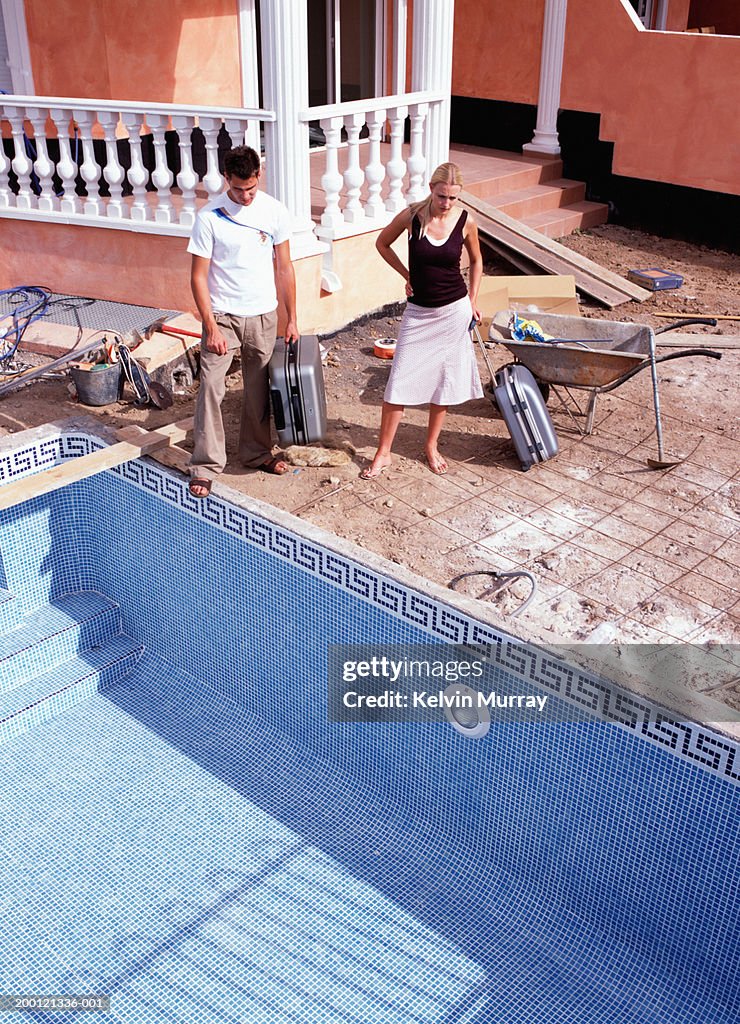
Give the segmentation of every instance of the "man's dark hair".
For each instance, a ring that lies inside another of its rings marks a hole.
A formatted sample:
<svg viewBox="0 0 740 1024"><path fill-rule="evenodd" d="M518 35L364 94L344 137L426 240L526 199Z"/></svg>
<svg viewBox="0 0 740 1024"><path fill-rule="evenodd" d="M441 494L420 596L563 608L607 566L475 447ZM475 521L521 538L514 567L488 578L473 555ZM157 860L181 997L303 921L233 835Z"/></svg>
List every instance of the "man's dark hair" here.
<svg viewBox="0 0 740 1024"><path fill-rule="evenodd" d="M229 176L233 176L243 180L248 180L258 175L261 167L260 157L254 149L245 145L233 148L224 156L224 173Z"/></svg>

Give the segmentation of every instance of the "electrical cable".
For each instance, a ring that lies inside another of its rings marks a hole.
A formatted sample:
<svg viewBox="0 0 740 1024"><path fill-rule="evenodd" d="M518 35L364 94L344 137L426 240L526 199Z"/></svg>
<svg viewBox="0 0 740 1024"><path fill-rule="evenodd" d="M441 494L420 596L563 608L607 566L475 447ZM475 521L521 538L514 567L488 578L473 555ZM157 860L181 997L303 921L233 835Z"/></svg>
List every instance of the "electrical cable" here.
<svg viewBox="0 0 740 1024"><path fill-rule="evenodd" d="M528 579L532 585L532 589L526 600L514 611L510 613L510 617L515 617L524 612L532 601L535 595L537 586L536 580L532 573L525 570L518 570L510 572L500 572L488 570L480 570L460 574L452 579L448 585L450 589L455 589L455 585L462 580L473 576L484 575L490 576L496 579L505 579L509 578L514 579L522 577Z"/></svg>

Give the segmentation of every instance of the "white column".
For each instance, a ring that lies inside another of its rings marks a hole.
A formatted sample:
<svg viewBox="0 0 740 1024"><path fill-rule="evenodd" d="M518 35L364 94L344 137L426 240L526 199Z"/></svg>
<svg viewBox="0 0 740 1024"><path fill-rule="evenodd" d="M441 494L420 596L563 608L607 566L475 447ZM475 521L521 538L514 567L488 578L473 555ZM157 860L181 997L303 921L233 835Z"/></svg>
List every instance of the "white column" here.
<svg viewBox="0 0 740 1024"><path fill-rule="evenodd" d="M413 10L411 91L440 90L447 98L432 107L427 121L426 144L426 165L430 174L438 165L447 161L449 157L450 101L451 88L454 20L454 0L426 0L415 5Z"/></svg>
<svg viewBox="0 0 740 1024"><path fill-rule="evenodd" d="M523 152L559 155L560 148L557 130L557 118L559 109L567 10L567 0L546 0L543 29L537 116L536 128L531 142L523 146Z"/></svg>
<svg viewBox="0 0 740 1024"><path fill-rule="evenodd" d="M308 108L308 50L307 3L293 0L272 0L261 5L263 100L265 107L275 111L276 122L265 122L266 190L286 205L293 217L293 229L296 242L314 232L311 217L308 125L300 122L298 114Z"/></svg>
<svg viewBox="0 0 740 1024"><path fill-rule="evenodd" d="M259 109L259 88L257 50L257 27L256 0L239 0L239 29L242 93L242 103L245 108ZM258 122L252 121L248 123L245 135L245 142L259 154L261 150L260 127Z"/></svg>
<svg viewBox="0 0 740 1024"><path fill-rule="evenodd" d="M391 94L398 95L406 92L407 28L407 0L395 0L393 12L393 65Z"/></svg>

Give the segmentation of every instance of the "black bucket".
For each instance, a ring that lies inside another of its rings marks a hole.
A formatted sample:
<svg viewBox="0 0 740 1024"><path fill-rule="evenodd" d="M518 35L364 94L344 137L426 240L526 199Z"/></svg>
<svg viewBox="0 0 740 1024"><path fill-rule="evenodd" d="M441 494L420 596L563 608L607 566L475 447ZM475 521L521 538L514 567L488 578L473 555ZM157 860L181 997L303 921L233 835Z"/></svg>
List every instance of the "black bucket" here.
<svg viewBox="0 0 740 1024"><path fill-rule="evenodd" d="M70 371L80 401L84 404L91 406L103 406L117 402L120 394L121 381L120 362L112 364L100 364L87 369L72 367Z"/></svg>

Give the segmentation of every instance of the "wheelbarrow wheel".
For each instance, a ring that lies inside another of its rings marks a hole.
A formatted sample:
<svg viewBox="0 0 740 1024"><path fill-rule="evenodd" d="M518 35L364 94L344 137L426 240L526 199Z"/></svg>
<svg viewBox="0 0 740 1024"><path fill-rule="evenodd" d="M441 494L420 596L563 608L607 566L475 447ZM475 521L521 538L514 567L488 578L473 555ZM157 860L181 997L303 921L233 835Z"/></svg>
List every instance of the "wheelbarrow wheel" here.
<svg viewBox="0 0 740 1024"><path fill-rule="evenodd" d="M542 396L543 402L547 404L549 398L550 392L550 384L542 381L535 377L535 381Z"/></svg>

